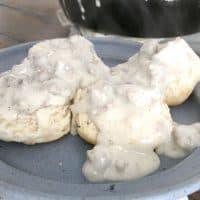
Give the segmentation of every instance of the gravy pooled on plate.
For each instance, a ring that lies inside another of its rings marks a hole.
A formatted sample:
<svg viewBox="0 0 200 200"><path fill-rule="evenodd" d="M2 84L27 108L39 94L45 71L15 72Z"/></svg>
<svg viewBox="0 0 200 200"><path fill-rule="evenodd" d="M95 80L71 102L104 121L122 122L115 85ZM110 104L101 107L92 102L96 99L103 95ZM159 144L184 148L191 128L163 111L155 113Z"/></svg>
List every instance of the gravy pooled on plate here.
<svg viewBox="0 0 200 200"><path fill-rule="evenodd" d="M167 105L163 103L159 90L152 88L139 85L119 84L113 84L108 81L100 81L84 91L85 94L78 104L72 107L74 112L87 113L91 121L97 126L99 131L97 137L97 141L96 145L92 150L87 152L87 160L83 167L83 173L90 181L121 180L130 180L144 176L156 170L160 164L159 158L154 151L155 148L163 143L170 138L173 127L171 118L168 107Z"/></svg>
<svg viewBox="0 0 200 200"><path fill-rule="evenodd" d="M95 144L94 149L87 151L87 159L83 167L83 172L87 179L94 182L103 181L108 181L132 180L149 174L158 169L160 162L158 154L164 154L173 157L183 157L196 147L200 145L200 132L198 123L190 126L178 125L173 121L169 111L168 105L176 105L181 103L186 100L200 79L200 59L182 39L177 38L176 40L161 44L154 40L145 44L141 49L139 53L134 56L126 63L113 68L110 77L100 81L80 91L79 98L72 107L74 117L78 127L77 129L81 137Z"/></svg>

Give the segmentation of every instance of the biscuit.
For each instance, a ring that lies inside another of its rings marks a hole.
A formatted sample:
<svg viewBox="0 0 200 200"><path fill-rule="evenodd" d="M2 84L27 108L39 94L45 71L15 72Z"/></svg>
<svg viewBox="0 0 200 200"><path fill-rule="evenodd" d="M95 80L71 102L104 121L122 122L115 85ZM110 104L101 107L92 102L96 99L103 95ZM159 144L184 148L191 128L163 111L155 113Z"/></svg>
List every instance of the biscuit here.
<svg viewBox="0 0 200 200"><path fill-rule="evenodd" d="M58 139L69 133L70 129L71 116L71 112L68 106L51 106L44 108L40 109L33 113L25 116L20 115L17 119L13 120L8 120L1 116L0 117L0 139L8 142L12 141L19 142L31 145L38 143L50 142Z"/></svg>
<svg viewBox="0 0 200 200"><path fill-rule="evenodd" d="M167 104L171 106L178 105L184 102L191 94L197 84L200 80L200 59L184 40L178 37L177 39L169 42L164 45L161 49L153 58L150 67L155 78L157 85L161 85L161 88L164 95L164 99Z"/></svg>
<svg viewBox="0 0 200 200"><path fill-rule="evenodd" d="M94 122L91 121L86 113L78 113L75 117L75 126L78 133L80 137L84 139L87 142L94 145L96 144L97 136L99 131L98 130L94 123Z"/></svg>
<svg viewBox="0 0 200 200"><path fill-rule="evenodd" d="M102 77L106 77L109 73L109 69L96 54L92 43L86 39L80 36L74 36L64 39L56 39L44 41L37 44L30 48L28 55L19 65L13 66L11 70L0 74L0 139L6 141L21 142L27 144L32 144L48 142L59 139L61 137L69 133L71 126L71 115L70 106L78 89L89 85Z"/></svg>
<svg viewBox="0 0 200 200"><path fill-rule="evenodd" d="M184 102L190 95L194 89L196 85L200 80L200 59L184 40L180 38L175 38L177 39L167 42L163 43L156 40L151 40L145 43L137 54L132 57L125 63L123 63L112 69L112 73L115 77L119 81L125 82L133 84L140 84L146 86L150 86L159 88L163 95L164 100L168 105L173 106L178 105Z"/></svg>

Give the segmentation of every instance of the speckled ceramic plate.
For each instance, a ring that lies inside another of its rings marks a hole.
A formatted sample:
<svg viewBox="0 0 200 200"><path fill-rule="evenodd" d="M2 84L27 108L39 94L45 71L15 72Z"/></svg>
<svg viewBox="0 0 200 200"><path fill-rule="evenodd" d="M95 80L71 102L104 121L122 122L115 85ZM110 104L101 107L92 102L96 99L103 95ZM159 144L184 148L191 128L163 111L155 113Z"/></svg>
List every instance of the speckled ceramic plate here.
<svg viewBox="0 0 200 200"><path fill-rule="evenodd" d="M81 172L81 167L85 159L85 154L86 150L92 148L78 137L69 135L58 141L47 144L28 146L21 144L0 142L0 197L7 200L48 199L68 199L72 200L83 199L110 199L117 200L119 199L130 200L134 199L147 200L169 200L184 196L200 188L200 149L196 150L186 158L179 160L174 160L163 157L161 159L161 166L159 170L153 174L133 182L92 184L86 181ZM105 63L111 66L125 61L133 54L137 52L141 45L137 43L126 41L102 38L102 39L93 38L91 39L94 44L98 55L103 59ZM188 101L182 105L172 109L174 119L180 122L188 123L200 121L200 111L198 102L193 94ZM35 43L28 43L6 49L0 50L0 71L8 70L12 65L20 62L27 54L28 49Z"/></svg>

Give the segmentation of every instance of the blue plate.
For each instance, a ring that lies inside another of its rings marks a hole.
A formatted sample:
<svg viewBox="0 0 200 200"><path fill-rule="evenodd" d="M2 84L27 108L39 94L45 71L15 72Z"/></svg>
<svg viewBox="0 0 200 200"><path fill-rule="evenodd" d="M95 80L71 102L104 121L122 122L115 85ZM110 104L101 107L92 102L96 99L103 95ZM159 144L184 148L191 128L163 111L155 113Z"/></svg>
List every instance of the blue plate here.
<svg viewBox="0 0 200 200"><path fill-rule="evenodd" d="M85 151L93 147L86 143L77 136L72 136L68 135L60 140L47 144L43 144L32 146L28 146L21 144L0 142L0 197L7 200L24 199L68 199L72 200L85 199L111 199L116 200L121 199L155 200L159 199L166 200L176 199L196 191L200 188L200 150L198 149L186 158L179 160L174 160L163 157L161 159L161 166L159 170L151 175L135 181L120 183L110 183L92 184L86 181L81 172L81 167L85 159ZM141 45L130 41L117 40L110 38L93 38L90 40L94 43L97 54L102 58L105 63L111 66L124 62L132 55L138 51ZM20 63L23 58L27 55L27 50L35 43L28 43L8 48L0 51L0 72L7 70L13 65ZM198 101L192 95L187 102L180 106L172 109L172 113L175 120L181 122L188 123L200 121L200 111Z"/></svg>

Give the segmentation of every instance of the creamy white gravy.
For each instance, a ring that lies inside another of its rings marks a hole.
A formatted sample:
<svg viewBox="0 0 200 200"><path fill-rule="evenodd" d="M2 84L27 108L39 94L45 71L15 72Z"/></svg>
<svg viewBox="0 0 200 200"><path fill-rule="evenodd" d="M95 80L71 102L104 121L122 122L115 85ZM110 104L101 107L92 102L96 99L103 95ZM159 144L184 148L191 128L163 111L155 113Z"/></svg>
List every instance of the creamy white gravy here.
<svg viewBox="0 0 200 200"><path fill-rule="evenodd" d="M132 180L144 176L158 169L160 162L158 154L164 154L171 157L183 157L196 147L200 146L200 132L199 123L188 126L176 124L172 119L168 107L164 102L164 90L180 76L182 72L179 65L181 58L175 56L176 52L169 52L174 49L172 47L178 45L176 49L180 49L179 55L195 58L195 62L192 58L190 65L183 67L185 71L182 73L185 75L187 71L191 71L192 64L196 64L200 68L200 60L197 61L197 57L191 49L187 45L183 45L183 41L178 39L169 43L159 44L154 40L143 46L140 52L133 57L125 64L120 65L112 70L112 75L106 80L102 80L93 85L86 90L86 94L81 101L73 106L73 113L86 113L98 128L97 143L93 149L87 152L87 160L83 167L83 172L87 179L93 182L111 180L111 181ZM174 68L174 63L178 64L178 69Z"/></svg>
<svg viewBox="0 0 200 200"><path fill-rule="evenodd" d="M93 150L87 152L87 160L83 167L83 172L90 181L121 180L131 180L148 174L154 171L158 168L160 163L159 158L154 151L155 148L163 143L170 138L172 130L172 120L167 105L162 103L162 98L158 90L153 88L138 85L120 84L111 84L110 80L106 81L101 81L87 89L87 96L74 109L80 112L87 113L99 130L97 141L97 144Z"/></svg>
<svg viewBox="0 0 200 200"><path fill-rule="evenodd" d="M77 89L86 86L100 78L107 76L109 70L97 56L91 43L87 40L78 36L72 36L71 38L65 39L58 39L46 41L39 43L30 49L28 56L20 65L14 66L11 70L1 74L0 77L0 115L8 120L15 119L24 114L24 115L32 113L41 108L52 106L70 104L70 102L73 98Z"/></svg>

